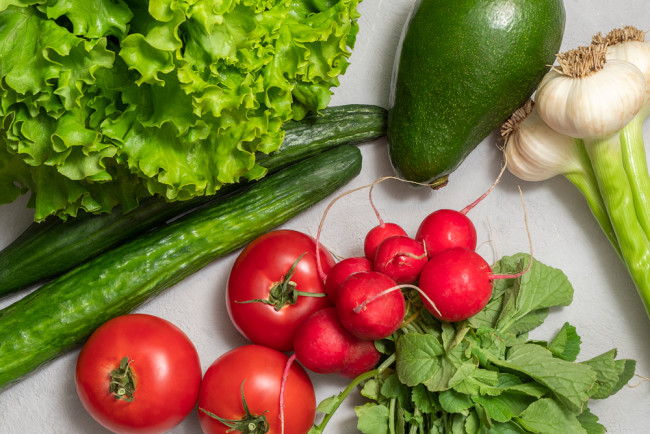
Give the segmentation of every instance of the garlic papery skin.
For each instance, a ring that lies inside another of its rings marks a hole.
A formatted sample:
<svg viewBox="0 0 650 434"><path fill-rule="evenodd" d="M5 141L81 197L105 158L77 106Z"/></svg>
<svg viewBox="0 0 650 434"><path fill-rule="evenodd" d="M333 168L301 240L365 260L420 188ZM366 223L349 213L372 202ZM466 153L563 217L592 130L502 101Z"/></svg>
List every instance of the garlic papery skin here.
<svg viewBox="0 0 650 434"><path fill-rule="evenodd" d="M634 64L643 74L646 82L650 82L650 44L638 41L627 41L612 45L608 45L606 57L608 62L615 60L622 60Z"/></svg>
<svg viewBox="0 0 650 434"><path fill-rule="evenodd" d="M643 74L636 65L620 60L605 61L606 46L591 46L580 48L593 53L581 53L569 56L563 60L574 61L574 65L561 64L562 69L554 68L545 75L537 90L535 100L540 116L551 128L567 136L589 140L603 139L617 133L634 118L641 108L645 100L646 84ZM595 61L590 57L602 57L599 61Z"/></svg>
<svg viewBox="0 0 650 434"><path fill-rule="evenodd" d="M608 62L614 60L623 60L633 64L642 72L646 81L646 88L645 97L643 105L643 109L647 110L650 109L650 44L643 42L631 41L615 45L609 47L607 54Z"/></svg>
<svg viewBox="0 0 650 434"><path fill-rule="evenodd" d="M505 154L507 168L512 174L525 181L542 181L558 175L583 171L584 151L580 141L559 133L548 126L539 115L535 107L531 107L530 113L513 125L508 125L509 131L501 131L505 139Z"/></svg>

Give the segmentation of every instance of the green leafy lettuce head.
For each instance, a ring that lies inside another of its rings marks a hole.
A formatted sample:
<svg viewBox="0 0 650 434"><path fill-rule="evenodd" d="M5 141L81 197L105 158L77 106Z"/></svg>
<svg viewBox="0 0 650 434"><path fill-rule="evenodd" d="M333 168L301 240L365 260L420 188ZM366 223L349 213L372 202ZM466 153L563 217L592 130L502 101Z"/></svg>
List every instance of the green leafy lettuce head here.
<svg viewBox="0 0 650 434"><path fill-rule="evenodd" d="M283 139L283 123L326 108L340 75L345 72L358 29L357 0L324 1L294 0L153 0L146 2L91 0L82 1L0 1L0 114L1 118L0 167L11 167L0 176L0 204L14 200L18 194L31 190L30 205L35 208L35 221L51 215L74 216L78 211L105 212L120 204L127 211L145 197L158 194L169 200L184 200L216 192L222 185L265 176L265 170L255 163L255 154L276 151Z"/></svg>

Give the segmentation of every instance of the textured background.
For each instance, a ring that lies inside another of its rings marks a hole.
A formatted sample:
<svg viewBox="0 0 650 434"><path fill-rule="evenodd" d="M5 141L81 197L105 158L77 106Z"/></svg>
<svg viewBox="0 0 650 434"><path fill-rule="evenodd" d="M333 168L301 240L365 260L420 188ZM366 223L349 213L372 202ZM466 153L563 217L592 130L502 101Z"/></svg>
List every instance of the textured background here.
<svg viewBox="0 0 650 434"><path fill-rule="evenodd" d="M546 340L567 320L575 326L583 340L580 361L617 347L620 357L637 359L637 374L650 377L650 323L628 276L577 192L568 182L561 178L539 183L524 183L507 173L488 199L469 213L479 232L479 252L490 262L501 256L529 250L517 186L523 190L535 254L542 262L562 269L575 287L574 301L570 307L554 310L544 325L531 335ZM78 350L64 355L21 382L0 394L0 433L100 433L105 431L83 410L74 390L74 367ZM246 342L230 324L223 301L224 286L236 253L213 263L139 309L173 321L190 336L199 351L204 371L223 352ZM360 31L351 66L335 93L332 104L365 103L386 106L393 59L401 28L413 0L367 0L361 4ZM484 192L499 173L501 158L494 135L487 138L454 174L446 188L436 192L414 189L393 181L383 183L375 189L374 200L385 220L399 223L413 236L420 219L438 207L460 209ZM628 24L650 30L650 9L646 0L565 0L567 22L563 50L589 43L593 34ZM329 212L322 237L323 243L338 255L360 254L363 235L377 222L364 193L360 192L340 201ZM631 384L609 400L591 403L592 410L611 433L645 433L650 425L650 383L636 377ZM392 174L384 140L360 146L365 157L362 173L347 188L368 184L379 177ZM10 205L0 206L0 247L7 245L30 223L31 215L23 199ZM352 397L339 411L327 431L333 433L357 433L353 406L360 399ZM327 201L286 223L285 227L315 234ZM318 400L342 391L347 382L334 376L314 376ZM200 433L196 410L173 433ZM0 300L1 308L24 294Z"/></svg>

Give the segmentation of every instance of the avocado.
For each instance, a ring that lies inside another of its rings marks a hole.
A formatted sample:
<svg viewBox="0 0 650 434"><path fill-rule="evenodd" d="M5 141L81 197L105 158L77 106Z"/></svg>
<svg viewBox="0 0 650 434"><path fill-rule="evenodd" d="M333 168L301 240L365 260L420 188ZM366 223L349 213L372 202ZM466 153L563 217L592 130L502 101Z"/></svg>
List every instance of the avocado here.
<svg viewBox="0 0 650 434"><path fill-rule="evenodd" d="M397 175L408 180L440 187L446 184L449 176L480 143L532 95L538 84L553 63L562 41L565 23L565 10L562 0L416 0L403 29L394 66L390 92L387 135L390 161Z"/></svg>

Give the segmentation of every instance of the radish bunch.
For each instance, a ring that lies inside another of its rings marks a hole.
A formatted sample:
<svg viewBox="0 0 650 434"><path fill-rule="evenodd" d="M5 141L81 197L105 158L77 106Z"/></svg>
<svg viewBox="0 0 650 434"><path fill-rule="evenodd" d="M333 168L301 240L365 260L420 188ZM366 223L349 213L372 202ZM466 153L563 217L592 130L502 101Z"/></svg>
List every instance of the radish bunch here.
<svg viewBox="0 0 650 434"><path fill-rule="evenodd" d="M420 294L425 308L440 321L453 322L465 320L481 311L491 298L493 279L518 276L502 276L493 274L490 265L475 251L477 244L477 230L466 214L490 192L494 185L484 195L461 211L446 209L436 210L423 219L412 238L406 230L396 223L384 222L372 204L380 223L368 231L363 244L364 256L350 257L339 261L321 276L327 296L334 306L312 314L300 327L294 338L295 357L307 368L317 373L338 373L347 377L369 370L376 364L380 356L372 341L385 338L396 332L402 325L406 311L406 301L402 290L415 288Z"/></svg>
<svg viewBox="0 0 650 434"><path fill-rule="evenodd" d="M369 231L364 241L365 263L354 257L355 263L364 264L357 268L346 266L347 278L336 268L341 264L345 264L353 258L344 259L333 267L335 284L328 284L329 273L325 278L329 298L334 300L340 319L349 331L360 338L379 339L389 336L399 328L404 312L398 319L395 310L404 308L404 299L400 288L416 287L422 296L425 307L438 319L444 321L461 321L478 313L488 303L492 290L492 281L495 277L489 265L475 250L477 243L477 232L473 223L466 215L469 207L461 211L446 209L436 210L423 219L414 237L410 237L405 230L395 223L386 223L380 220L380 224ZM372 323L375 318L382 318L381 323ZM356 313L352 310L361 304Z"/></svg>

